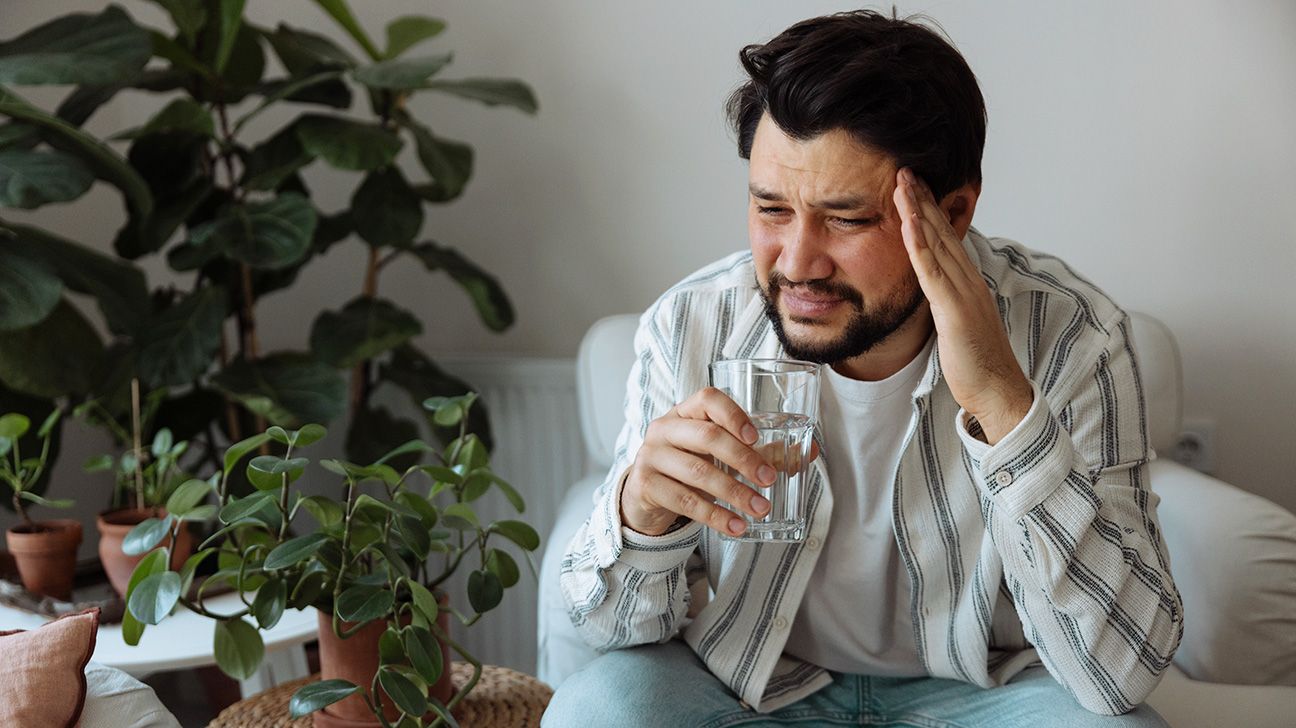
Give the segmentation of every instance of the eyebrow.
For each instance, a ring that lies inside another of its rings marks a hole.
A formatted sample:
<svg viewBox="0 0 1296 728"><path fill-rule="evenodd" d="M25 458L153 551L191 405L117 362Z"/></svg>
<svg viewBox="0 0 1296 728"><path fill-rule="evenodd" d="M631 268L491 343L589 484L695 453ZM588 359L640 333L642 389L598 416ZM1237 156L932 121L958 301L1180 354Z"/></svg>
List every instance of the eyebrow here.
<svg viewBox="0 0 1296 728"><path fill-rule="evenodd" d="M862 197L840 197L821 201L809 206L817 209L838 210L852 210L875 206L873 199ZM754 184L749 184L749 191L753 197L765 201L785 203L787 199L775 192L758 186Z"/></svg>

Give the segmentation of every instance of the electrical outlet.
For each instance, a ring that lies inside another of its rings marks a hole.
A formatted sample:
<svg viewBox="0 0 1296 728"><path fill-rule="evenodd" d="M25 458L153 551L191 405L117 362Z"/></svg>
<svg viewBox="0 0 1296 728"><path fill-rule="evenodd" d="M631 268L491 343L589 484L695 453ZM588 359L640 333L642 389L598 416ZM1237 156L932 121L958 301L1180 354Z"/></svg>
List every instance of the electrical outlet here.
<svg viewBox="0 0 1296 728"><path fill-rule="evenodd" d="M1175 445L1171 458L1175 461L1206 474L1213 474L1215 467L1215 420L1207 418L1187 418Z"/></svg>

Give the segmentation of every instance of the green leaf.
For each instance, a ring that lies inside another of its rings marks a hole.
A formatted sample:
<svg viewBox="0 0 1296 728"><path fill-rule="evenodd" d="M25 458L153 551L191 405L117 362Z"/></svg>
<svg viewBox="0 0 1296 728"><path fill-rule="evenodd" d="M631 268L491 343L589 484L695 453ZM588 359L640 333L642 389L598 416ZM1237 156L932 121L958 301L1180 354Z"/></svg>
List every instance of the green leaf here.
<svg viewBox="0 0 1296 728"><path fill-rule="evenodd" d="M467 590L470 603L475 611L479 613L487 612L499 605L503 596L503 587L499 578L493 572L482 570L475 570L468 575Z"/></svg>
<svg viewBox="0 0 1296 728"><path fill-rule="evenodd" d="M174 520L170 514L162 518L150 518L146 519L131 529L124 538L122 542L122 552L129 556L137 556L145 553L162 543L169 533Z"/></svg>
<svg viewBox="0 0 1296 728"><path fill-rule="evenodd" d="M0 331L10 331L27 328L38 323L51 313L62 298L63 284L51 267L42 260L29 257L20 253L18 247L0 237Z"/></svg>
<svg viewBox="0 0 1296 728"><path fill-rule="evenodd" d="M75 501L71 499L49 499L30 491L23 491L18 494L22 499L36 504L45 507L61 509L69 508L75 505Z"/></svg>
<svg viewBox="0 0 1296 728"><path fill-rule="evenodd" d="M397 57L412 47L443 32L447 24L442 20L428 17L414 16L404 16L392 21L387 27L387 48L383 58L389 59Z"/></svg>
<svg viewBox="0 0 1296 728"><path fill-rule="evenodd" d="M530 551L536 550L540 543L539 535L531 526L523 522L515 520L500 520L489 525L488 531L494 532L512 541L525 550Z"/></svg>
<svg viewBox="0 0 1296 728"><path fill-rule="evenodd" d="M221 216L191 229L188 242L173 249L167 259L176 270L194 270L224 254L255 268L278 269L299 263L309 252L316 222L316 212L307 198L297 192L286 192L266 203L240 204L229 206Z"/></svg>
<svg viewBox="0 0 1296 728"><path fill-rule="evenodd" d="M39 141L39 130L30 124L15 122L0 124L0 149L12 147L16 148L29 149L36 146Z"/></svg>
<svg viewBox="0 0 1296 728"><path fill-rule="evenodd" d="M287 80L270 84L260 89L265 96L262 102L246 114L238 119L233 127L233 132L236 136L247 123L276 102L291 98L311 88L327 84L333 84L339 82L343 75L340 70L326 70L304 78ZM348 103L343 104L342 109L349 105L350 96L348 91L345 96Z"/></svg>
<svg viewBox="0 0 1296 728"><path fill-rule="evenodd" d="M485 568L496 576L505 590L515 585L519 580L520 572L516 562L505 550L493 549L488 549L485 561Z"/></svg>
<svg viewBox="0 0 1296 728"><path fill-rule="evenodd" d="M126 595L127 603L135 591L143 581L151 576L165 572L169 563L169 553L165 547L151 552L144 557L136 566L129 581ZM139 640L145 628L144 624L136 618L129 608L124 610L122 626L123 639L129 645L133 646L138 645Z"/></svg>
<svg viewBox="0 0 1296 728"><path fill-rule="evenodd" d="M340 504L323 496L313 495L302 498L300 505L324 528L341 523L344 517L344 511Z"/></svg>
<svg viewBox="0 0 1296 728"><path fill-rule="evenodd" d="M188 98L180 98L172 101L154 116L143 126L114 135L113 140L135 139L151 134L172 132L211 138L215 137L215 125L211 114L206 107Z"/></svg>
<svg viewBox="0 0 1296 728"><path fill-rule="evenodd" d="M311 682L295 691L289 703L290 717L294 719L302 717L327 706L340 701L358 692L361 688L345 680L335 679L316 682Z"/></svg>
<svg viewBox="0 0 1296 728"><path fill-rule="evenodd" d="M188 592L197 569L205 559L212 554L217 552L217 548L205 548L190 556L185 562L179 572L181 579L181 594Z"/></svg>
<svg viewBox="0 0 1296 728"><path fill-rule="evenodd" d="M218 4L219 42L215 59L214 69L217 74L221 74L225 69L235 45L236 40L242 23L242 15L246 0L216 0Z"/></svg>
<svg viewBox="0 0 1296 728"><path fill-rule="evenodd" d="M378 647L380 661L382 665L403 663L406 659L402 642L398 631L389 626L380 637Z"/></svg>
<svg viewBox="0 0 1296 728"><path fill-rule="evenodd" d="M91 324L65 300L61 300L47 317L35 325L14 331L0 332L0 382L12 389L41 398L52 399L70 395L88 394L94 385L94 375L103 365L103 345Z"/></svg>
<svg viewBox="0 0 1296 728"><path fill-rule="evenodd" d="M8 42L0 43L0 83L12 83L20 85L62 85L111 83L131 78L145 66L151 56L151 44L148 33L134 24L126 13L116 6L110 6L99 15L77 14L66 15L37 27Z"/></svg>
<svg viewBox="0 0 1296 728"><path fill-rule="evenodd" d="M418 244L410 251L422 261L429 271L444 270L467 292L484 324L493 331L503 331L514 323L514 310L498 279L466 258L455 249L441 246L432 242Z"/></svg>
<svg viewBox="0 0 1296 728"><path fill-rule="evenodd" d="M395 90L407 90L419 88L430 78L451 62L452 54L443 55L384 61L355 69L352 74L356 81L372 89Z"/></svg>
<svg viewBox="0 0 1296 728"><path fill-rule="evenodd" d="M251 677L259 667L264 655L264 644L257 629L243 620L236 618L216 622L214 640L214 653L218 666L229 676L239 680L245 680Z"/></svg>
<svg viewBox="0 0 1296 728"><path fill-rule="evenodd" d="M376 59L381 57L381 52L373 43L355 18L344 0L315 0L316 4L328 13L365 51L370 57Z"/></svg>
<svg viewBox="0 0 1296 728"><path fill-rule="evenodd" d="M339 117L313 114L302 115L295 125L297 135L307 153L320 158L335 168L348 170L369 171L388 165L394 160L402 145L400 138L394 133L378 125L363 123Z"/></svg>
<svg viewBox="0 0 1296 728"><path fill-rule="evenodd" d="M252 613L261 629L271 629L280 621L287 603L287 585L282 579L270 579L259 589L253 601Z"/></svg>
<svg viewBox="0 0 1296 728"><path fill-rule="evenodd" d="M361 296L351 301L339 312L325 311L320 314L312 327L310 341L312 350L317 358L338 368L348 368L400 345L422 332L422 326L417 317L386 300Z"/></svg>
<svg viewBox="0 0 1296 728"><path fill-rule="evenodd" d="M470 78L472 79L431 81L421 87L481 102L490 106L502 105L515 107L529 114L535 114L538 110L538 103L532 89L526 84L517 80L505 79Z"/></svg>
<svg viewBox="0 0 1296 728"><path fill-rule="evenodd" d="M401 248L408 247L421 230L424 220L422 201L410 186L398 168L393 165L370 172L354 194L351 201L351 209L364 212L353 217L355 232L374 247L388 246Z"/></svg>
<svg viewBox="0 0 1296 728"><path fill-rule="evenodd" d="M464 502L471 502L476 500L485 494L488 490L493 481L488 470L483 469L472 472L465 480L462 497Z"/></svg>
<svg viewBox="0 0 1296 728"><path fill-rule="evenodd" d="M429 128L408 118L404 123L414 136L418 157L422 166L431 178L431 183L416 188L416 194L431 202L445 202L461 197L473 172L474 162L474 151L472 147L464 143L436 136Z"/></svg>
<svg viewBox="0 0 1296 728"><path fill-rule="evenodd" d="M525 511L525 503L522 497L514 487L508 482L497 475L492 473L491 478L504 494L506 498L520 514Z"/></svg>
<svg viewBox="0 0 1296 728"><path fill-rule="evenodd" d="M294 458L290 460L284 460L276 456L259 456L253 458L247 467L246 474L253 486L262 491L278 489L287 482L291 482L302 473L307 462L305 458Z"/></svg>
<svg viewBox="0 0 1296 728"><path fill-rule="evenodd" d="M275 496L274 492L260 491L239 499L233 500L222 508L218 517L221 522L227 524L233 524L252 515L270 504Z"/></svg>
<svg viewBox="0 0 1296 728"><path fill-rule="evenodd" d="M226 451L223 464L223 477L227 479L237 463L250 453L259 448L271 438L264 432L244 439L230 446Z"/></svg>
<svg viewBox="0 0 1296 728"><path fill-rule="evenodd" d="M344 590L338 598L336 606L337 615L343 620L359 623L365 623L382 617L389 613L393 605L393 594L384 588L362 585L354 585Z"/></svg>
<svg viewBox="0 0 1296 728"><path fill-rule="evenodd" d="M294 446L298 448L303 448L315 443L324 438L327 434L326 428L318 424L310 423L297 430L293 439Z"/></svg>
<svg viewBox="0 0 1296 728"><path fill-rule="evenodd" d="M452 465L464 467L468 471L473 471L488 466L488 453L483 443L474 435L470 433L465 438L460 448L455 461Z"/></svg>
<svg viewBox="0 0 1296 728"><path fill-rule="evenodd" d="M172 611L180 596L181 579L179 573L167 571L149 576L137 585L130 595L127 606L132 615L144 624L156 625Z"/></svg>
<svg viewBox="0 0 1296 728"><path fill-rule="evenodd" d="M263 34L287 71L295 77L309 75L323 68L349 68L356 65L356 59L327 37L291 27L280 23L273 32Z"/></svg>
<svg viewBox="0 0 1296 728"><path fill-rule="evenodd" d="M272 550L263 563L263 568L267 570L275 570L294 566L311 557L329 537L323 533L317 532L287 540Z"/></svg>
<svg viewBox="0 0 1296 728"><path fill-rule="evenodd" d="M17 440L29 431L30 427L30 419L24 415L17 413L11 413L0 416L0 438L4 438L10 440Z"/></svg>
<svg viewBox="0 0 1296 728"><path fill-rule="evenodd" d="M49 203L75 200L85 193L94 182L94 175L77 157L58 151L37 151L21 149L0 150L0 206L28 209L33 209Z"/></svg>
<svg viewBox="0 0 1296 728"><path fill-rule="evenodd" d="M435 623L439 613L439 605L437 600L431 592L424 586L416 581L406 580L411 592L411 596L414 607L420 612L429 623Z"/></svg>
<svg viewBox="0 0 1296 728"><path fill-rule="evenodd" d="M186 481L175 490L166 501L166 509L169 514L178 518L182 518L188 515L203 502L212 491L212 487L206 480L192 479Z"/></svg>
<svg viewBox="0 0 1296 728"><path fill-rule="evenodd" d="M171 432L165 428L161 428L156 433L150 447L150 451L154 458L159 458L167 455L173 446L174 440Z"/></svg>
<svg viewBox="0 0 1296 728"><path fill-rule="evenodd" d="M155 316L142 330L138 340L139 351L138 366L139 375L150 388L188 385L205 373L211 365L220 346L222 329L226 315L226 291L220 286L209 285L200 288Z"/></svg>
<svg viewBox="0 0 1296 728"><path fill-rule="evenodd" d="M446 526L458 530L475 530L479 524L477 516L469 505L455 502L448 505L442 510L442 521Z"/></svg>
<svg viewBox="0 0 1296 728"><path fill-rule="evenodd" d="M455 396L462 395L472 390L471 385L451 375L443 370L412 345L407 344L393 350L390 360L380 367L380 379L398 386L406 391L415 407L420 407L427 398L437 396ZM467 428L468 432L475 434L489 447L491 442L490 423L484 407L474 407L469 413ZM430 413L427 418L438 440L444 444L458 437L458 428L447 428L436 426Z"/></svg>
<svg viewBox="0 0 1296 728"><path fill-rule="evenodd" d="M420 716L427 712L428 706L426 695L426 688L422 689L406 676L392 666L385 666L379 670L378 679L382 689L402 711L409 715Z"/></svg>
<svg viewBox="0 0 1296 728"><path fill-rule="evenodd" d="M405 652L413 669L429 684L435 684L442 674L443 668L443 658L439 643L428 629L410 625L402 630L404 640Z"/></svg>
<svg viewBox="0 0 1296 728"><path fill-rule="evenodd" d="M347 431L346 448L347 457L353 461L385 463L389 461L384 454L390 443L411 440L419 435L418 426L411 420L394 416L386 407L364 405L354 415ZM420 459L411 451L406 451L395 455L391 463L393 467L403 471Z"/></svg>
<svg viewBox="0 0 1296 728"><path fill-rule="evenodd" d="M291 125L282 129L269 139L255 146L244 160L244 171L242 183L249 190L266 191L276 189L282 182L314 159L313 155L307 153L298 138L295 126Z"/></svg>
<svg viewBox="0 0 1296 728"><path fill-rule="evenodd" d="M152 1L163 7L171 17L174 24L190 46L194 45L198 31L202 29L207 19L206 11L203 4L203 0L154 0Z"/></svg>
<svg viewBox="0 0 1296 728"><path fill-rule="evenodd" d="M94 473L106 471L112 469L115 463L111 455L102 454L90 458L83 466L83 471L87 473ZM0 433L0 438L4 435Z"/></svg>

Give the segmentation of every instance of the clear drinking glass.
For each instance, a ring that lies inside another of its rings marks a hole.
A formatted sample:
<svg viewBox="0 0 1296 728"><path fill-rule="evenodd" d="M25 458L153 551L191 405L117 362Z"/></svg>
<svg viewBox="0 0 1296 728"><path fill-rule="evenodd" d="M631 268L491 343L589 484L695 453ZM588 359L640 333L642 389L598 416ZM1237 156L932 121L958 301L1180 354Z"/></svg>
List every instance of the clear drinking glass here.
<svg viewBox="0 0 1296 728"><path fill-rule="evenodd" d="M800 541L805 537L806 523L803 502L814 429L818 419L820 380L820 365L805 361L782 359L719 360L710 365L711 385L722 390L746 412L759 433L757 443L753 446L776 470L776 480L770 488L757 486L740 473L721 463L717 463L725 472L766 497L772 503L769 512L762 518L751 517L741 509L724 504L747 521L747 530L740 536L721 535L732 540L757 541Z"/></svg>

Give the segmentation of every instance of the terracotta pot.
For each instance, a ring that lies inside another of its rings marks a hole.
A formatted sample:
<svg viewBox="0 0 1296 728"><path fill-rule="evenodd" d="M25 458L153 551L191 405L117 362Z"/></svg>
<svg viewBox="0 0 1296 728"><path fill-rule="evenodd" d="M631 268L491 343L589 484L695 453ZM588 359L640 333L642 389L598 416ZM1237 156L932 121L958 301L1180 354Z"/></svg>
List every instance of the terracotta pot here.
<svg viewBox="0 0 1296 728"><path fill-rule="evenodd" d="M331 615L321 611L318 618L319 632L321 680L344 679L360 686L367 693L379 666L378 641L387 628L386 620L375 620L345 640L338 638L333 632ZM381 726L360 695L354 695L313 713L314 728L375 728ZM443 667L442 676L430 689L430 695L446 704L454 693L454 686L451 680L450 649L442 644ZM401 713L386 696L381 695L385 717L394 721ZM438 617L438 625L443 630L449 630L449 613L443 610ZM343 622L344 629L349 629L354 624ZM408 617L401 620L408 625Z"/></svg>
<svg viewBox="0 0 1296 728"><path fill-rule="evenodd" d="M32 593L66 601L70 600L75 573L77 550L82 540L82 526L78 521L65 519L36 522L34 530L29 529L24 523L9 528L6 534L8 548L14 559L24 587Z"/></svg>
<svg viewBox="0 0 1296 728"><path fill-rule="evenodd" d="M129 531L147 518L165 516L165 510L139 509L118 509L100 513L96 520L100 536L98 551L102 566L116 592L124 598L134 569L147 553L130 557L122 552L122 542ZM180 531L177 539L175 552L171 555L170 568L178 572L195 547L187 523ZM169 541L165 539L161 545L165 545Z"/></svg>

